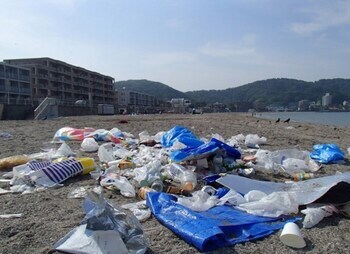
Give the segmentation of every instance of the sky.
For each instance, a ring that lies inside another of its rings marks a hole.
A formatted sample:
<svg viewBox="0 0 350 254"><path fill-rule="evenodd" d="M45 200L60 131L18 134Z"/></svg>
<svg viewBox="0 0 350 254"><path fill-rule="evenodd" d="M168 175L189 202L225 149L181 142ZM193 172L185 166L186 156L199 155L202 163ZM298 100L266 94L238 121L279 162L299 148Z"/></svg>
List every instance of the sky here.
<svg viewBox="0 0 350 254"><path fill-rule="evenodd" d="M183 92L198 90L223 89L235 87L256 81L272 78L289 78L310 81L331 78L350 78L350 0L150 0L0 0L0 62L4 59L43 57L50 57L113 77L117 81L133 79L144 79L161 82Z"/></svg>

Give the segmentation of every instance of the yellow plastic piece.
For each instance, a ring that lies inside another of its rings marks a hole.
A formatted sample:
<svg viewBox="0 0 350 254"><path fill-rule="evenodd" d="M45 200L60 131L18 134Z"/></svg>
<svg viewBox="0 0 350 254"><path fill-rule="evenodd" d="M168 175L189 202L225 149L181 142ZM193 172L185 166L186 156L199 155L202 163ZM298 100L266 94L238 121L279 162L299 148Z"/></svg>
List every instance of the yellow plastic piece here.
<svg viewBox="0 0 350 254"><path fill-rule="evenodd" d="M83 167L83 170L82 175L87 174L94 170L96 166L95 163L94 159L93 158L85 157L83 158L76 158L76 160L77 160L81 163Z"/></svg>

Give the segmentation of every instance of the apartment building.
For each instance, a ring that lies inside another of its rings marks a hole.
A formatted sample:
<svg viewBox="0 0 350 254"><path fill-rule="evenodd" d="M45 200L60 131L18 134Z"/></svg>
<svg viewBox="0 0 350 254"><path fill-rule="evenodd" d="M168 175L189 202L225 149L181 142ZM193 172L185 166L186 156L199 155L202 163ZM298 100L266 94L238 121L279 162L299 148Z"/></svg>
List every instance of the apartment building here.
<svg viewBox="0 0 350 254"><path fill-rule="evenodd" d="M86 101L86 105L95 106L98 104L117 104L117 98L114 88L114 78L92 71L57 60L46 57L41 58L15 59L3 60L8 64L29 68L31 73L32 95L34 103L37 104L41 102L45 97L53 97L57 99L63 104L75 103L77 101Z"/></svg>
<svg viewBox="0 0 350 254"><path fill-rule="evenodd" d="M132 111L135 113L144 113L152 110L159 106L159 102L155 96L150 95L130 90L125 89L121 89L117 91L118 95L118 101L119 107L128 109L128 111Z"/></svg>
<svg viewBox="0 0 350 254"><path fill-rule="evenodd" d="M0 104L32 104L32 91L30 81L30 70L26 68L21 67L12 65L2 62L0 62Z"/></svg>

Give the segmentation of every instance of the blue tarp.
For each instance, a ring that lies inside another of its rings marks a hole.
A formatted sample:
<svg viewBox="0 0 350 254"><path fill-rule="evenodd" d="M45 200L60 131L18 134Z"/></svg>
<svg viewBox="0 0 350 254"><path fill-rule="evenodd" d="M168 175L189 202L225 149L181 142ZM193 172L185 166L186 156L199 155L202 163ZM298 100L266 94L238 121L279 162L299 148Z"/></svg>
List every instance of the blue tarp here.
<svg viewBox="0 0 350 254"><path fill-rule="evenodd" d="M147 195L147 204L156 218L163 224L190 244L194 246L201 251L208 251L227 246L260 238L271 234L275 231L281 229L286 222L299 220L296 218L283 219L275 218L261 217L249 214L229 206L217 206L203 212L195 212L190 209L176 203L176 197L168 194L155 192L149 192Z"/></svg>
<svg viewBox="0 0 350 254"><path fill-rule="evenodd" d="M315 160L320 162L321 163L326 164L344 160L345 156L344 154L336 144L317 144L313 146L314 152L310 153L310 157Z"/></svg>

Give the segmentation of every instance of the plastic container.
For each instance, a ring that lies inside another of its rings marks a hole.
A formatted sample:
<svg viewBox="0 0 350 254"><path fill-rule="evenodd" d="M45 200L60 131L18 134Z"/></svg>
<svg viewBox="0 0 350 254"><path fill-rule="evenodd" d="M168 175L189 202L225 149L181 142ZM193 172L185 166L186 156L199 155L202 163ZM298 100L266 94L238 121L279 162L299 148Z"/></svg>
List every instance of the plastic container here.
<svg viewBox="0 0 350 254"><path fill-rule="evenodd" d="M289 222L285 224L285 225L280 236L280 240L286 245L290 247L297 248L304 248L306 245L306 243L302 236L299 228L298 225L292 222Z"/></svg>
<svg viewBox="0 0 350 254"><path fill-rule="evenodd" d="M226 170L223 166L223 157L218 153L214 156L213 160L213 164L215 173L217 174L226 172Z"/></svg>
<svg viewBox="0 0 350 254"><path fill-rule="evenodd" d="M163 190L164 185L163 184L162 180L158 179L156 180L151 184L151 188L158 192L162 192Z"/></svg>
<svg viewBox="0 0 350 254"><path fill-rule="evenodd" d="M172 163L170 167L170 171L172 176L173 176L175 181L179 181L181 184L181 189L183 189L189 191L193 190L196 187L197 183L197 177L195 173L193 171L189 170L182 166L178 164L174 163Z"/></svg>

